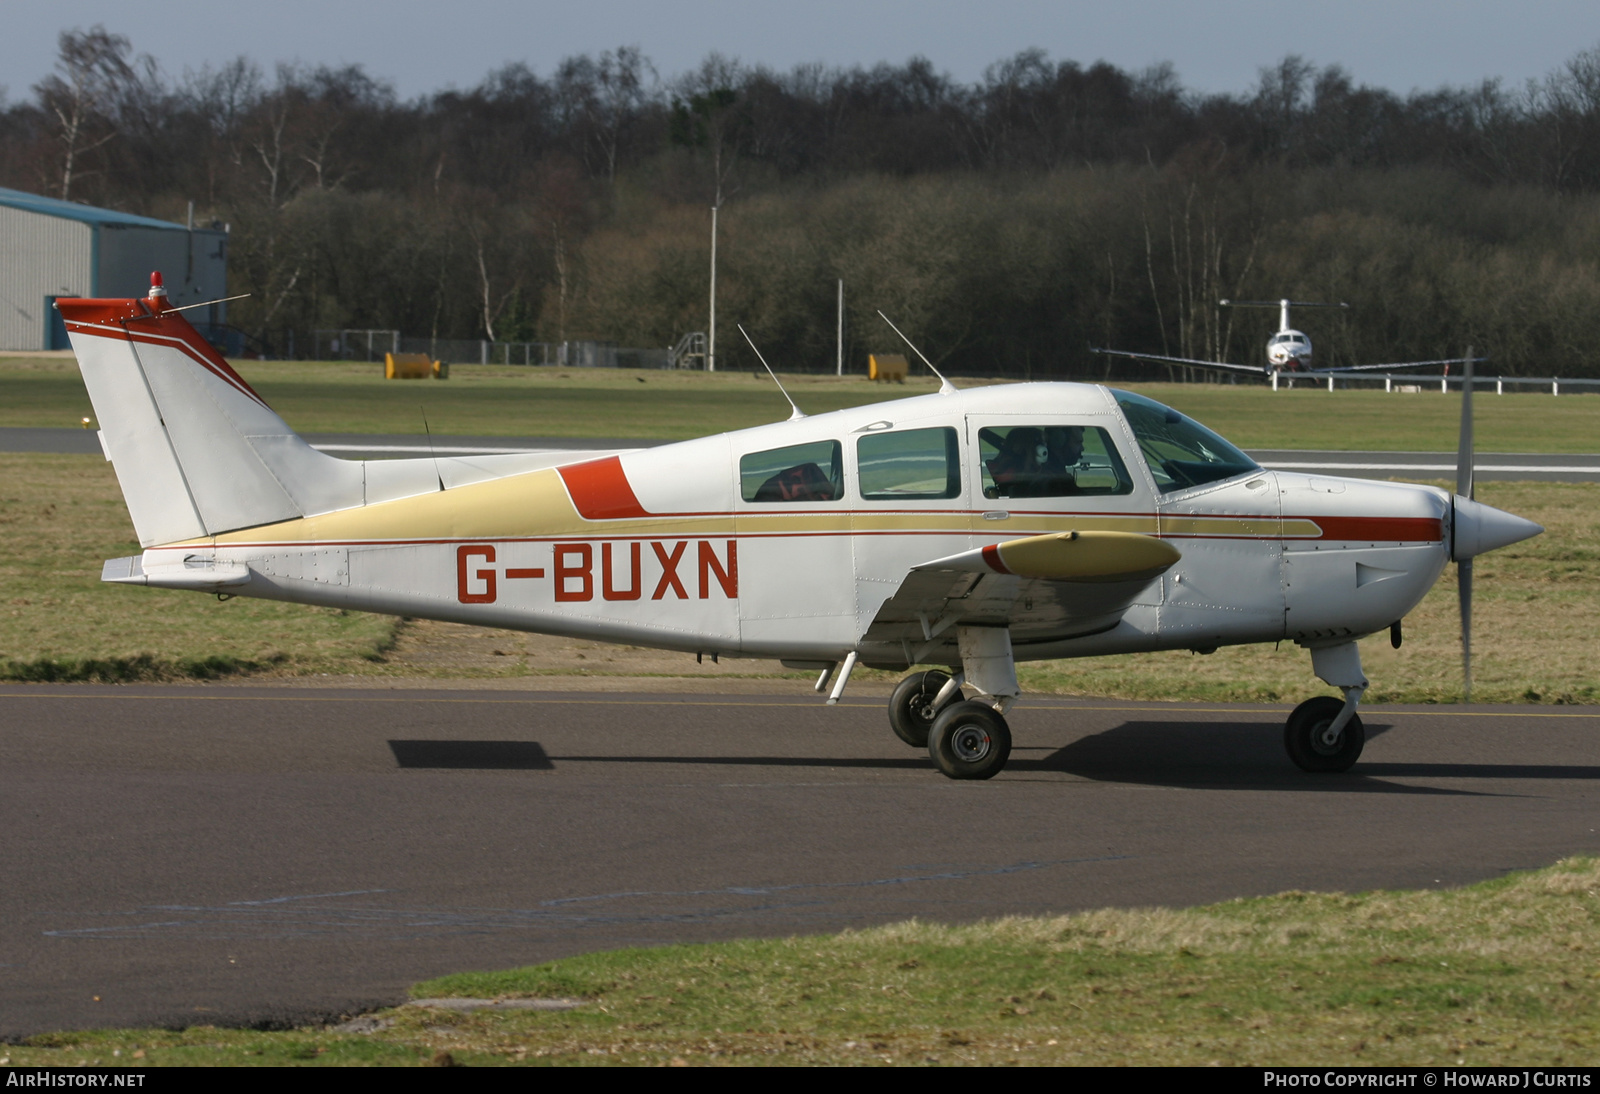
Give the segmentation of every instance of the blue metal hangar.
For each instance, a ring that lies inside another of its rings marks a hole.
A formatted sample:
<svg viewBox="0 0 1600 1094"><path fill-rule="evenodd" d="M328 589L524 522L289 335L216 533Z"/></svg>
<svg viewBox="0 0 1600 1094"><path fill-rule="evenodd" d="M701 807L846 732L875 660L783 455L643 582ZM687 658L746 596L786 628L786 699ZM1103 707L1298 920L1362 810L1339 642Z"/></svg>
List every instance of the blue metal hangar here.
<svg viewBox="0 0 1600 1094"><path fill-rule="evenodd" d="M220 228L201 228L0 188L0 350L69 349L65 328L53 304L57 297L141 297L148 291L151 270L162 270L172 305L181 306L226 297L227 230ZM225 304L188 313L198 327L218 329L226 322Z"/></svg>

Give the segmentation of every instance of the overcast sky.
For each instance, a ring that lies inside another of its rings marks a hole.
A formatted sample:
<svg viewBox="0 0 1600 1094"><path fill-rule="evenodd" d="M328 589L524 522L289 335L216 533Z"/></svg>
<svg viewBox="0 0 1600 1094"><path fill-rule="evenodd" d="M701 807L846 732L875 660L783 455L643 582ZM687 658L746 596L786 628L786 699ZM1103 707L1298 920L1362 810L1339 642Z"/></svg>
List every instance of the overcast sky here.
<svg viewBox="0 0 1600 1094"><path fill-rule="evenodd" d="M520 61L547 75L563 56L637 44L667 78L687 70L712 50L781 69L809 61L841 66L902 61L919 53L962 82L975 81L989 63L1031 47L1086 64L1101 59L1131 70L1170 60L1190 90L1239 93L1254 85L1259 68L1294 52L1319 65L1342 64L1357 81L1405 92L1498 77L1514 84L1545 75L1579 51L1600 46L1600 5L1593 0L1324 0L810 0L792 4L765 0L572 0L562 3L503 0L259 0L170 5L159 0L1 0L7 23L0 49L0 80L10 101L21 100L53 64L59 31L100 25L130 38L136 52L153 54L171 75L245 54L262 63L359 64L409 97L451 86L468 87L505 62Z"/></svg>

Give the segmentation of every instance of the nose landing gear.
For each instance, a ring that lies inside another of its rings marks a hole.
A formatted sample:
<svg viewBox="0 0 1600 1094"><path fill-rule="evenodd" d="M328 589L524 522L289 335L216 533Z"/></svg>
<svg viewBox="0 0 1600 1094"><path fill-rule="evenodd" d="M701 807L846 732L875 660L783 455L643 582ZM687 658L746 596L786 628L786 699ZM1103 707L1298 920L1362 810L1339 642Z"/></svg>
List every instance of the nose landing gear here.
<svg viewBox="0 0 1600 1094"><path fill-rule="evenodd" d="M1335 726L1345 702L1330 696L1319 696L1306 701L1295 708L1285 725L1285 747L1292 761L1304 771L1316 773L1335 773L1347 771L1355 764L1364 747L1364 729L1360 718L1352 713L1341 728Z"/></svg>
<svg viewBox="0 0 1600 1094"><path fill-rule="evenodd" d="M1329 696L1315 697L1297 706L1285 724L1285 747L1292 762L1305 771L1315 773L1339 773L1349 770L1359 758L1365 743L1364 727L1355 712L1368 683L1361 668L1358 648L1354 642L1311 647L1313 670L1320 679L1344 692L1343 701Z"/></svg>

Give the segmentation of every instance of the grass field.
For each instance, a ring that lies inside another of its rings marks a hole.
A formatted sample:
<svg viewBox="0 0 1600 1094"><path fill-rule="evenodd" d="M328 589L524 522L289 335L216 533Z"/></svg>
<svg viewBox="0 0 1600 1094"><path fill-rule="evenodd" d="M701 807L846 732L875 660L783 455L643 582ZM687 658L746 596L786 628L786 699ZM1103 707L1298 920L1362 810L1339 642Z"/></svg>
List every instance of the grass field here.
<svg viewBox="0 0 1600 1094"><path fill-rule="evenodd" d="M1289 893L1186 910L1108 910L1069 916L949 926L912 922L836 935L589 954L533 968L455 975L415 986L413 998L573 999L583 1004L567 1012L477 1011L411 1006L372 1015L363 1033L317 1028L272 1033L204 1028L51 1034L0 1049L0 1065L399 1065L922 1064L1591 1066L1600 1047L1600 977L1590 956L1600 945L1600 862L1569 859L1552 867L1455 890L1337 894Z"/></svg>
<svg viewBox="0 0 1600 1094"><path fill-rule="evenodd" d="M299 431L421 434L425 413L429 429L438 434L626 438L672 440L781 421L788 407L765 374L456 366L449 381L385 382L381 365L348 363L240 362L239 371ZM1455 451L1459 421L1459 395L1307 390L1273 392L1261 385L1145 384L1128 386L1186 412L1245 448ZM1481 393L1476 400L1478 449L1488 452L1589 453L1600 447L1600 397ZM0 358L0 426L74 426L93 413L71 358ZM903 385L877 385L858 378L785 374L784 381L803 410L813 413L937 390L935 383L917 377ZM984 382L961 378L960 387Z"/></svg>
<svg viewBox="0 0 1600 1094"><path fill-rule="evenodd" d="M331 673L370 670L393 641L398 621L388 617L240 598L223 603L208 595L167 595L161 591L105 584L99 581L102 560L140 552L110 466L98 457L0 453L0 653L0 678L31 680L123 680L218 676L241 672Z"/></svg>

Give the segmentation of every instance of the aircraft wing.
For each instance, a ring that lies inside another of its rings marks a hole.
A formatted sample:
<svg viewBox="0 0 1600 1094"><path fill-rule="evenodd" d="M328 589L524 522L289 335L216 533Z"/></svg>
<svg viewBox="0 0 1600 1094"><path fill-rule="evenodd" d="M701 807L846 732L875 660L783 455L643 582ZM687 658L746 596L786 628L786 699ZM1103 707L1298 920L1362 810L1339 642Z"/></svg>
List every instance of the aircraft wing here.
<svg viewBox="0 0 1600 1094"><path fill-rule="evenodd" d="M894 594L882 605L861 641L863 663L913 663L955 656L958 626L1008 626L1014 645L1056 640L1094 633L1114 627L1139 593L1182 556L1169 542L1136 533L1088 531L1034 536L979 548L912 567Z"/></svg>
<svg viewBox="0 0 1600 1094"><path fill-rule="evenodd" d="M1171 364L1222 371L1244 372L1261 375L1271 371L1263 366L1252 366L1132 352L1090 347L1091 353L1122 357L1155 363Z"/></svg>
<svg viewBox="0 0 1600 1094"><path fill-rule="evenodd" d="M1303 375L1334 372L1338 373L1356 371L1372 371L1383 370L1394 371L1444 365L1467 364L1468 358L1455 358L1434 360L1348 366L1340 368L1307 370ZM1470 359L1474 363L1486 362L1488 357L1475 357Z"/></svg>

